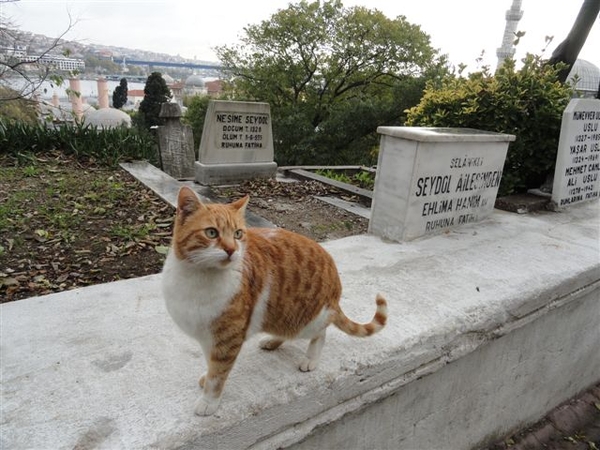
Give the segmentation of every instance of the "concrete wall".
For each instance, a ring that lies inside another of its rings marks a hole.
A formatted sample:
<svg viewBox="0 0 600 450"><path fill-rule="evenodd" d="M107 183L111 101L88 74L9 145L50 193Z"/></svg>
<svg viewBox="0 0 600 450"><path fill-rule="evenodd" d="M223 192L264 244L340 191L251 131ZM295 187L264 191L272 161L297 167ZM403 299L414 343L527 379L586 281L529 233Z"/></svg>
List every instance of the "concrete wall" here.
<svg viewBox="0 0 600 450"><path fill-rule="evenodd" d="M358 321L369 321L375 309L375 293L382 292L389 301L389 323L382 332L368 339L351 338L335 329L329 330L320 367L312 373L300 373L296 367L306 345L303 341L287 343L274 353L257 349L258 335L246 343L230 376L217 414L207 418L194 417L193 408L199 393L197 381L204 364L199 346L181 333L169 318L159 291L160 275L100 285L1 305L1 448L162 448L234 449L319 448L469 449L520 424L537 420L554 406L600 380L600 362L594 350L600 347L600 204L596 202L574 207L563 213L543 213L524 216L496 211L489 219L445 234L401 244L388 243L372 236L358 236L325 243L338 266L344 288L342 307L348 316Z"/></svg>
<svg viewBox="0 0 600 450"><path fill-rule="evenodd" d="M432 449L466 449L483 446L507 435L511 430L536 421L554 407L598 381L600 373L598 350L600 346L600 309L598 303L598 283L555 303L532 320L526 319L508 334L471 351L484 339L476 334L465 337L464 348L466 355L427 375L406 384L373 403L317 428L302 442L291 447L295 449ZM431 369L438 369L434 363Z"/></svg>

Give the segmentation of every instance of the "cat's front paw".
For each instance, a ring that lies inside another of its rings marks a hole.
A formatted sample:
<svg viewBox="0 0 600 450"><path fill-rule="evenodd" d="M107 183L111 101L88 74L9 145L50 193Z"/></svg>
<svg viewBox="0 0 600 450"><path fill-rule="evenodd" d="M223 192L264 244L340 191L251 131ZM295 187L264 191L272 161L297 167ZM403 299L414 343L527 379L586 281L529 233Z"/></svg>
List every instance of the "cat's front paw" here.
<svg viewBox="0 0 600 450"><path fill-rule="evenodd" d="M303 357L299 366L300 371L305 372L311 371L317 368L318 364L318 360L312 360L306 357Z"/></svg>
<svg viewBox="0 0 600 450"><path fill-rule="evenodd" d="M196 404L194 413L199 416L208 416L214 414L217 410L220 403L220 399L208 399L203 396Z"/></svg>

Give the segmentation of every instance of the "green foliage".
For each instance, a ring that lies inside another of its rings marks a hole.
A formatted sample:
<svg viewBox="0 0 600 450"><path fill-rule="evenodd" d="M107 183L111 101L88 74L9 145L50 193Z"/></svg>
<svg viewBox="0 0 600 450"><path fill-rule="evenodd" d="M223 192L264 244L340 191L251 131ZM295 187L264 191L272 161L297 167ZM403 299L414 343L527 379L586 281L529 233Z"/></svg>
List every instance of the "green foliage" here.
<svg viewBox="0 0 600 450"><path fill-rule="evenodd" d="M344 8L340 0L321 2L301 1L275 13L270 19L247 27L239 45L218 48L217 53L224 66L233 76L232 88L235 98L268 102L271 106L276 157L279 164L300 164L308 162L326 164L370 162L370 150L376 140L375 132L377 125L397 123L403 121L403 110L417 103L424 87L424 78L441 70L443 61L434 62L436 54L430 43L429 36L401 16L391 20L377 10L360 7Z"/></svg>
<svg viewBox="0 0 600 450"><path fill-rule="evenodd" d="M118 73L120 69L118 65L110 59L97 57L91 54L86 54L84 58L85 66L87 71L93 70L99 73Z"/></svg>
<svg viewBox="0 0 600 450"><path fill-rule="evenodd" d="M572 89L558 81L557 73L560 68L544 64L539 57L528 55L523 61L522 69L516 70L514 61L507 60L494 76L487 69L471 74L466 78L447 77L439 87L428 86L420 103L408 111L407 126L462 127L517 135L517 140L510 144L502 179L499 195L523 192L530 188L538 188L553 171L560 132L562 114L572 95Z"/></svg>
<svg viewBox="0 0 600 450"><path fill-rule="evenodd" d="M126 104L128 97L128 86L126 78L122 78L119 85L115 89L112 96L113 104L113 108L119 109Z"/></svg>
<svg viewBox="0 0 600 450"><path fill-rule="evenodd" d="M137 118L138 120L137 126L148 129L154 126L162 125L165 121L159 117L159 115L162 103L168 102L172 95L167 85L160 72L153 72L147 79L144 90L145 97L140 104Z"/></svg>
<svg viewBox="0 0 600 450"><path fill-rule="evenodd" d="M78 124L56 128L51 128L41 124L30 125L17 122L0 123L0 153L5 153L18 157L21 162L27 164L31 159L30 154L43 153L53 150L60 150L66 154L88 159L93 159L103 164L113 167L118 165L120 161L145 159L157 164L157 146L152 136L147 132L142 130L125 128L103 129L87 125Z"/></svg>
<svg viewBox="0 0 600 450"><path fill-rule="evenodd" d="M37 123L37 116L35 108L36 107L35 102L20 97L18 93L10 89L0 85L0 121L14 121L32 124Z"/></svg>
<svg viewBox="0 0 600 450"><path fill-rule="evenodd" d="M191 126L194 139L194 148L198 149L200 144L208 105L211 99L209 96L193 96L184 98L184 106L188 107L182 119L182 122Z"/></svg>
<svg viewBox="0 0 600 450"><path fill-rule="evenodd" d="M340 182L360 187L364 189L373 190L374 186L374 174L362 170L350 175L343 171L326 169L316 171L317 174Z"/></svg>

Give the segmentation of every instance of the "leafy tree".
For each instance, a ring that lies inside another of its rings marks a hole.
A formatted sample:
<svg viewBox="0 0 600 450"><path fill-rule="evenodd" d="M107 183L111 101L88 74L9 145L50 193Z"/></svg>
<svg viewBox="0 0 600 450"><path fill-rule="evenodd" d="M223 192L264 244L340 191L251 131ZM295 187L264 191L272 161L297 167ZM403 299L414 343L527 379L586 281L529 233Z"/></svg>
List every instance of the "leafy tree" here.
<svg viewBox="0 0 600 450"><path fill-rule="evenodd" d="M374 140L366 138L375 132L376 126L401 120L403 109L416 103L424 86L412 83L409 79L425 77L431 70L440 70L441 65L434 66L436 53L431 46L429 37L416 25L410 24L403 15L391 20L378 10L361 7L344 8L340 0L321 2L302 1L276 13L268 20L247 27L239 45L219 47L217 53L225 68L232 76L232 85L236 98L269 102L272 110L276 157L279 163L328 162L359 162L348 158L366 158ZM399 86L416 89L410 96L415 102L398 109Z"/></svg>
<svg viewBox="0 0 600 450"><path fill-rule="evenodd" d="M112 96L113 102L113 108L119 109L126 104L128 96L128 86L126 78L122 78L119 85L115 89Z"/></svg>
<svg viewBox="0 0 600 450"><path fill-rule="evenodd" d="M486 67L483 71L470 74L467 78L447 77L440 86L429 85L419 104L408 111L407 125L416 126L454 127L472 128L517 135L517 140L510 144L504 168L499 194L504 195L523 192L530 188L538 188L554 170L563 112L572 96L572 89L558 81L558 73L562 65L555 67L544 63L539 57L528 55L523 61L522 69L516 70L514 60L506 60L493 76Z"/></svg>
<svg viewBox="0 0 600 450"><path fill-rule="evenodd" d="M86 68L86 71L93 73L118 73L120 69L119 65L109 59L104 58L100 58L91 54L87 54L84 59Z"/></svg>
<svg viewBox="0 0 600 450"><path fill-rule="evenodd" d="M184 106L188 107L183 117L183 122L191 126L194 139L194 146L197 150L200 145L207 109L211 98L206 95L202 96L198 95L184 98Z"/></svg>
<svg viewBox="0 0 600 450"><path fill-rule="evenodd" d="M153 72L148 76L144 89L144 98L141 102L139 108L139 112L137 116L138 125L144 128L148 128L163 124L163 120L159 116L162 103L168 102L172 95L167 85L160 72Z"/></svg>

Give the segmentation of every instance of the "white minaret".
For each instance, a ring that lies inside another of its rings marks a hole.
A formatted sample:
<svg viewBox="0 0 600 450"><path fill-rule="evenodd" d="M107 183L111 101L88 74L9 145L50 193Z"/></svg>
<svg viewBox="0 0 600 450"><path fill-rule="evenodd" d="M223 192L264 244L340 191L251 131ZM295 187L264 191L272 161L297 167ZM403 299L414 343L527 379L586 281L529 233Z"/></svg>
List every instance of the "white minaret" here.
<svg viewBox="0 0 600 450"><path fill-rule="evenodd" d="M521 7L522 0L513 0L511 8L506 11L506 24L501 46L496 52L498 59L497 69L501 66L505 59L511 57L515 54L515 49L513 43L516 38L517 26L519 21L523 15L523 11L520 9Z"/></svg>

